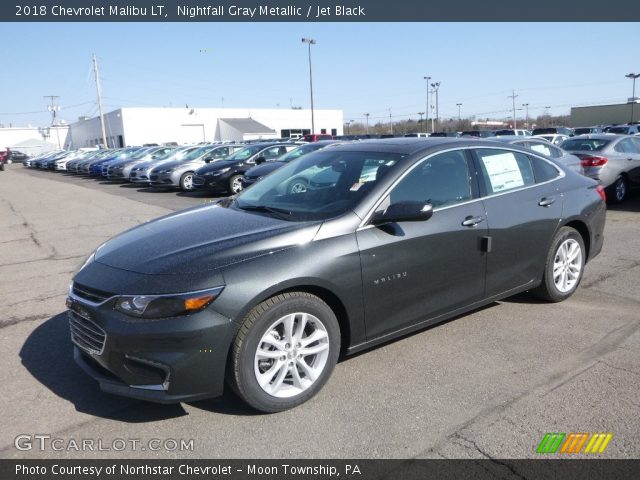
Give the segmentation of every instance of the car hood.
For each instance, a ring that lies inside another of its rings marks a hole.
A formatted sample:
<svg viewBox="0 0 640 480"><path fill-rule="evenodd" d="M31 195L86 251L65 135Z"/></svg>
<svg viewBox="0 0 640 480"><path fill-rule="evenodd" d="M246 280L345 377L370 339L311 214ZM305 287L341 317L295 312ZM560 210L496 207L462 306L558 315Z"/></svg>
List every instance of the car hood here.
<svg viewBox="0 0 640 480"><path fill-rule="evenodd" d="M207 172L219 170L228 167L234 166L242 162L235 160L219 160L221 161L212 162L203 166L198 169L195 173L199 175L203 174Z"/></svg>
<svg viewBox="0 0 640 480"><path fill-rule="evenodd" d="M252 178L256 178L264 176L281 167L287 164L286 162L278 161L272 161L270 162L266 162L262 164L252 168L245 173L245 176Z"/></svg>
<svg viewBox="0 0 640 480"><path fill-rule="evenodd" d="M96 252L95 261L111 267L144 274L178 275L216 269L311 241L320 227L321 222L289 222L266 215L251 213L222 207L216 204L196 207L171 214L143 224L127 231L106 242Z"/></svg>

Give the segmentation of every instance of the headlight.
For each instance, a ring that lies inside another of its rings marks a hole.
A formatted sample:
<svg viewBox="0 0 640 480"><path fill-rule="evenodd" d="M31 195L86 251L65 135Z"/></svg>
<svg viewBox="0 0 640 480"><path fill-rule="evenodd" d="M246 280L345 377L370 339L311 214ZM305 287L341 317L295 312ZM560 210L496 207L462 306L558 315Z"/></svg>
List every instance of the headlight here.
<svg viewBox="0 0 640 480"><path fill-rule="evenodd" d="M222 291L224 287L222 286L211 289L181 294L154 295L121 296L116 300L115 309L130 316L141 318L163 318L172 317L194 313L202 310L215 300Z"/></svg>

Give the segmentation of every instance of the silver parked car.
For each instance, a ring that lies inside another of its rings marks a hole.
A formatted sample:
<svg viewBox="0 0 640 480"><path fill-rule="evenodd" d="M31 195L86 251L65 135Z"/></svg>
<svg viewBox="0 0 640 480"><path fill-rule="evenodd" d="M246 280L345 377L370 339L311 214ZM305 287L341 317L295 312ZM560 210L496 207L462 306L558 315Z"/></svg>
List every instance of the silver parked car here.
<svg viewBox="0 0 640 480"><path fill-rule="evenodd" d="M580 158L586 176L596 179L605 187L608 200L612 202L621 202L627 197L630 187L640 186L640 138L624 135L604 134L584 135L573 137L565 141L560 147Z"/></svg>
<svg viewBox="0 0 640 480"><path fill-rule="evenodd" d="M152 169L150 173L150 183L152 187L177 187L184 191L193 191L193 175L196 170L207 163L213 162L225 158L236 151L245 147L245 145L239 144L231 145L206 145L190 152L181 158L161 165Z"/></svg>
<svg viewBox="0 0 640 480"><path fill-rule="evenodd" d="M195 146L180 147L172 150L160 156L140 163L132 168L128 178L130 182L135 183L148 185L151 170L156 167L181 158L200 146Z"/></svg>
<svg viewBox="0 0 640 480"><path fill-rule="evenodd" d="M578 173L584 174L580 158L570 153L565 151L546 140L537 136L532 137L499 137L493 138L490 140L502 141L507 143L519 145L525 147L554 159L564 166Z"/></svg>

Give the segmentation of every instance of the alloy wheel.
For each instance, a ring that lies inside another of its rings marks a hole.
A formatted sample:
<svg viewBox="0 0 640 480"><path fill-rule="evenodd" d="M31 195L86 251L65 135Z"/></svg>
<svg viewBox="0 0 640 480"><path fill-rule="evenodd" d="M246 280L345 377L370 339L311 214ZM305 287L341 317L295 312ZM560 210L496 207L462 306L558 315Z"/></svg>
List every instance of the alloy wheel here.
<svg viewBox="0 0 640 480"><path fill-rule="evenodd" d="M557 250L554 260L553 271L553 280L556 287L560 292L565 293L569 292L575 285L579 281L582 268L582 250L580 245L576 240L569 238L562 243Z"/></svg>
<svg viewBox="0 0 640 480"><path fill-rule="evenodd" d="M283 316L273 323L266 331L259 342L254 358L254 371L257 382L264 392L272 396L280 398L286 398L295 396L311 387L321 375L327 364L330 344L329 335L325 326L317 317L308 313L298 312Z"/></svg>

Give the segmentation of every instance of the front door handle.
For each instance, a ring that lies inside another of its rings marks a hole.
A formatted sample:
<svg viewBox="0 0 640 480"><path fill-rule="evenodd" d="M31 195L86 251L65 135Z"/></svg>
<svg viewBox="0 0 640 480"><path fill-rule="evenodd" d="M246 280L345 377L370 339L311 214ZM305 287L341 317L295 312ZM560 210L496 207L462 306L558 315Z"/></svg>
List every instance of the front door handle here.
<svg viewBox="0 0 640 480"><path fill-rule="evenodd" d="M471 227L475 227L475 226L485 220L483 216L477 216L475 217L471 216L467 216L463 222L462 223L463 226Z"/></svg>
<svg viewBox="0 0 640 480"><path fill-rule="evenodd" d="M554 203L556 199L553 197L543 197L538 203L538 205L544 207L548 207L552 205Z"/></svg>

